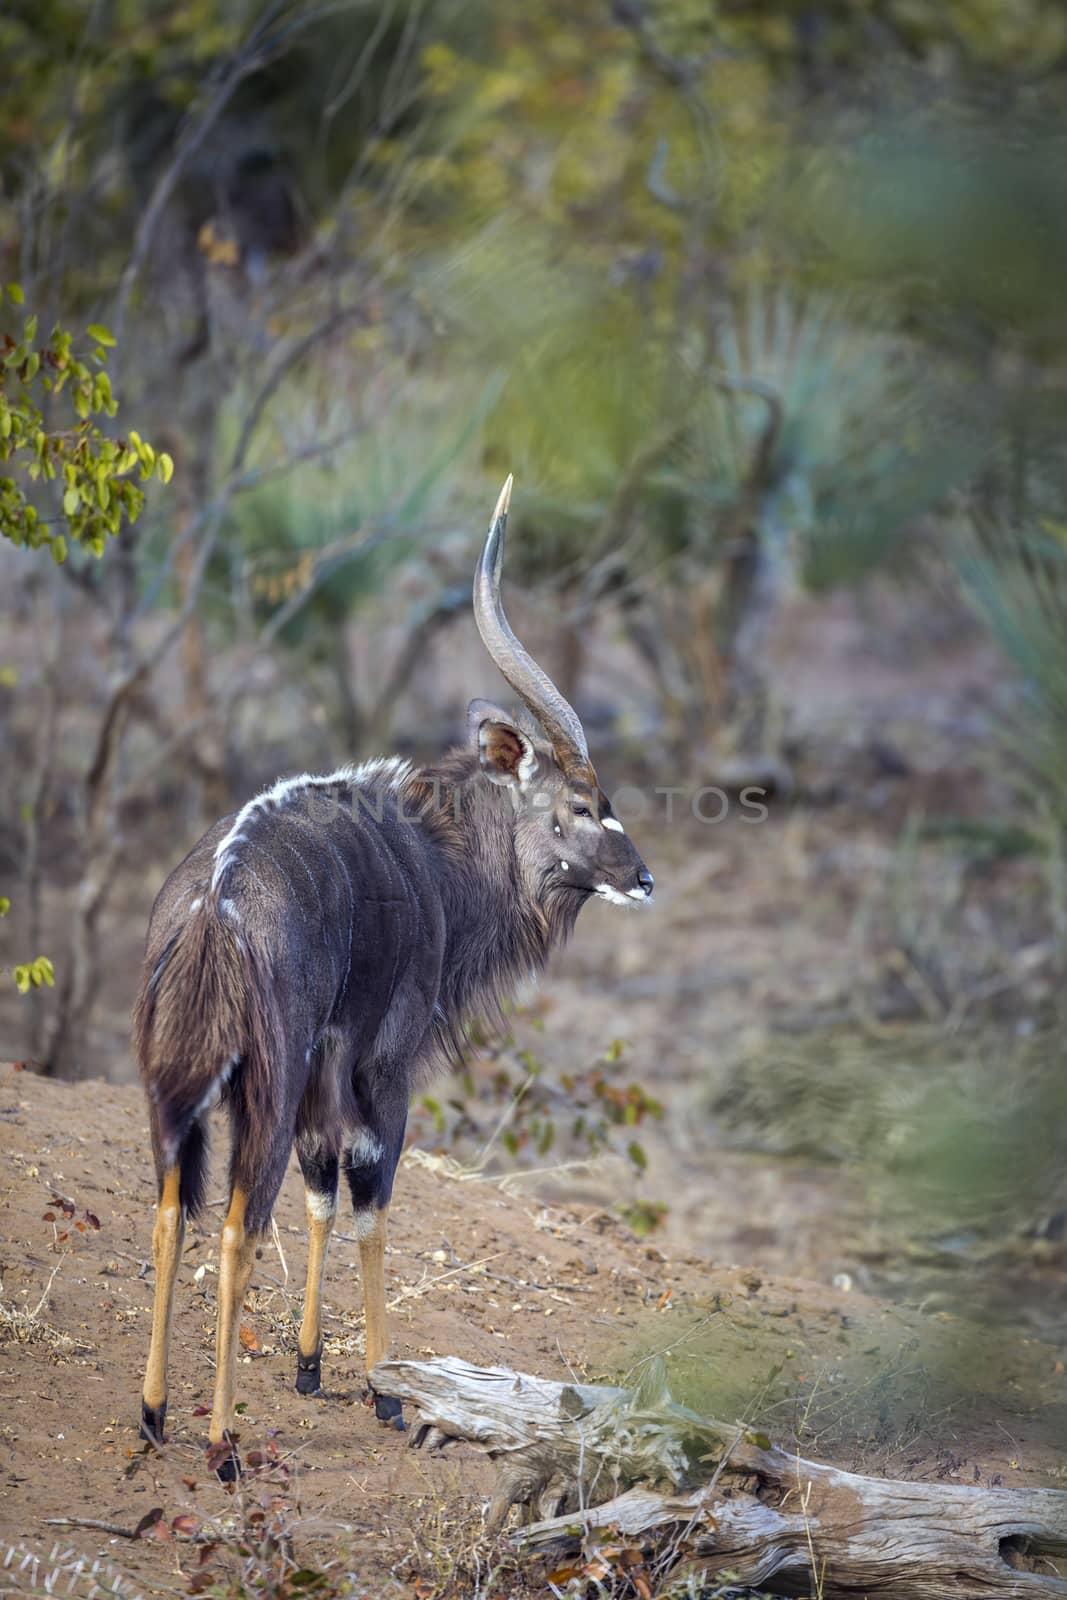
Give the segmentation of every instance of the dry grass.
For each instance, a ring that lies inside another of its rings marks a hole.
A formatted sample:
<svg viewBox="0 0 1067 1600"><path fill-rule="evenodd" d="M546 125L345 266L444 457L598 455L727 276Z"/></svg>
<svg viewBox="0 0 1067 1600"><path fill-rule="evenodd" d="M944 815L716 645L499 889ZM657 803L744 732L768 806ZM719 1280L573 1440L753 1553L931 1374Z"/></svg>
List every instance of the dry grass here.
<svg viewBox="0 0 1067 1600"><path fill-rule="evenodd" d="M13 1545L0 1543L0 1600L8 1600L9 1596L63 1595L68 1600L137 1600L143 1600L142 1593L135 1583L111 1564L56 1544L45 1557L31 1550L23 1543Z"/></svg>
<svg viewBox="0 0 1067 1600"><path fill-rule="evenodd" d="M3 1300L3 1286L0 1282L0 1343L11 1341L24 1346L34 1346L47 1349L55 1358L60 1359L74 1355L81 1348L73 1339L46 1320L45 1314L53 1285L62 1265L62 1259L53 1269L38 1302L32 1309L13 1306Z"/></svg>

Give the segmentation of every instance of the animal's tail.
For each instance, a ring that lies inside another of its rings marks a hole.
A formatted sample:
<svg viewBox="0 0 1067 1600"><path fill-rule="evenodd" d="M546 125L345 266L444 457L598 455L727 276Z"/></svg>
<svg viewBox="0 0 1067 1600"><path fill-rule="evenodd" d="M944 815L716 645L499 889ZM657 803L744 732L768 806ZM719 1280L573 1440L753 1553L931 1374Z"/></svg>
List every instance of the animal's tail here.
<svg viewBox="0 0 1067 1600"><path fill-rule="evenodd" d="M228 925L213 896L208 893L181 930L158 952L150 950L133 1020L135 1046L144 1083L153 1108L153 1136L161 1174L181 1158L183 1199L193 1213L202 1199L204 1140L199 1117L248 1051L257 1029L250 971L235 930Z"/></svg>

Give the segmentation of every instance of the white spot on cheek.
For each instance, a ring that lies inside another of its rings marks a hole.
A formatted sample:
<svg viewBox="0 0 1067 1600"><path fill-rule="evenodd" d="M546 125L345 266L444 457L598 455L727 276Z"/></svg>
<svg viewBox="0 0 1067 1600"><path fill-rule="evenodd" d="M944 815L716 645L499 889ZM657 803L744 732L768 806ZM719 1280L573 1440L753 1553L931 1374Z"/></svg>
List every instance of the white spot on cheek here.
<svg viewBox="0 0 1067 1600"><path fill-rule="evenodd" d="M607 817L601 820L603 828L612 831L620 833L626 833L623 826L615 817Z"/></svg>
<svg viewBox="0 0 1067 1600"><path fill-rule="evenodd" d="M560 864L562 870L565 871L569 870L569 862L565 860L561 859Z"/></svg>
<svg viewBox="0 0 1067 1600"><path fill-rule="evenodd" d="M306 1207L309 1218L313 1220L322 1222L331 1220L335 1215L337 1207L336 1195L328 1195L309 1190L306 1193Z"/></svg>

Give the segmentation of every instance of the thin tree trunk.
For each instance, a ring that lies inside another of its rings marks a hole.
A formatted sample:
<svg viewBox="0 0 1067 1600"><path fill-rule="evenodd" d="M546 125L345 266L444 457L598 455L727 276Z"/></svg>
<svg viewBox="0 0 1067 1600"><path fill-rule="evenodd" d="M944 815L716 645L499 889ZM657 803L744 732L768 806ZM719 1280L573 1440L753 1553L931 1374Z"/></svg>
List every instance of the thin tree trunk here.
<svg viewBox="0 0 1067 1600"><path fill-rule="evenodd" d="M47 641L42 678L44 702L39 719L25 815L23 862L23 891L26 898L29 944L26 954L30 961L47 952L43 946L44 917L41 836L50 803L60 705L60 664L65 624L65 597L61 596L58 605L51 603L56 586L47 582L37 594L38 617ZM35 990L30 996L29 1056L36 1061L42 1055L45 1037L44 993ZM46 603L50 616L45 617Z"/></svg>

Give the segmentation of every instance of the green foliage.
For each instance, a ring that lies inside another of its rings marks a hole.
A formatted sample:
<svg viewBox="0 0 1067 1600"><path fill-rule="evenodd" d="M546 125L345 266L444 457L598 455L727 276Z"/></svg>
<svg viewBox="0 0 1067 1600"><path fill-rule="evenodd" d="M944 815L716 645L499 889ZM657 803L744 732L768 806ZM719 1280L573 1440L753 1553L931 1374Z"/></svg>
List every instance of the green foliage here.
<svg viewBox="0 0 1067 1600"><path fill-rule="evenodd" d="M668 1214L668 1208L666 1203L644 1199L637 1199L620 1203L617 1209L620 1215L632 1232L639 1238L647 1237L662 1226Z"/></svg>
<svg viewBox="0 0 1067 1600"><path fill-rule="evenodd" d="M976 610L1022 679L1022 693L1001 725L1002 739L1023 781L1028 810L1051 814L1061 828L1067 828L1067 523L1045 517L1034 525L1021 528L1001 525L967 526L958 531L957 562L968 594Z"/></svg>
<svg viewBox="0 0 1067 1600"><path fill-rule="evenodd" d="M227 559L242 561L256 612L267 622L283 607L293 614L279 636L285 646L301 649L312 662L347 654L344 623L369 607L394 581L399 567L415 573L426 555L434 556L428 536L453 520L456 501L466 498L466 484L479 481L473 446L500 385L482 380L465 387L458 378L445 393L431 374L422 375L417 386L409 383L387 355L370 359L372 401L330 405L326 419L298 378L284 388L280 402L302 434L340 438L343 442L324 465L319 459L296 467L273 481L274 445L265 444L254 470L263 476L234 502L226 524ZM231 432L231 415L224 419L223 438Z"/></svg>
<svg viewBox="0 0 1067 1600"><path fill-rule="evenodd" d="M36 960L16 966L13 970L13 976L16 987L21 994L27 994L31 990L45 986L54 988L54 968L50 959L40 955Z"/></svg>
<svg viewBox="0 0 1067 1600"><path fill-rule="evenodd" d="M4 333L0 361L0 460L15 474L0 476L0 535L20 548L49 549L57 565L66 559L69 542L99 558L109 537L138 520L146 499L140 484L154 476L165 485L173 475L173 461L131 430L127 438L112 439L92 420L97 416L114 417L118 409L107 370L107 349L116 343L109 329L90 323L86 333L94 345L85 360L75 352L73 335L56 324L47 343L38 343L38 316L23 318L17 335ZM14 966L12 977L20 994L55 985L54 967L47 956ZM42 516L29 486L54 485L59 505L53 518ZM10 307L22 308L25 297L19 284L8 283L5 294ZM4 668L0 680L6 688L18 683L15 669ZM0 897L0 916L8 913L11 901ZM74 416L61 415L66 404Z"/></svg>
<svg viewBox="0 0 1067 1600"><path fill-rule="evenodd" d="M936 1239L1004 1238L1029 1225L1042 1208L1056 1209L1064 1180L1059 1140L1067 1099L1056 1028L1024 1037L998 1027L955 1034L902 1030L898 1037L875 1040L845 1029L827 1030L787 1047L758 1048L717 1071L706 1106L733 1143L795 1159L842 1164L864 1185L864 1215L897 1240L924 1240L936 1252ZM948 1245L945 1257L967 1253L963 1246ZM930 1263L953 1270L951 1260Z"/></svg>
<svg viewBox="0 0 1067 1600"><path fill-rule="evenodd" d="M424 260L419 284L461 349L509 374L486 434L489 459L518 471L526 490L520 511L527 578L560 583L619 549L629 578L651 571L686 582L685 552L714 563L737 535L730 516L745 494L769 419L765 392L778 398L784 416L756 494L755 530L793 581L817 588L855 581L899 551L901 537L975 481L1009 422L1007 395L982 359L1003 335L1023 337L1036 359L1055 336L1056 247L1066 210L1055 82L1062 78L1064 15L1046 0L1000 7L885 3L821 14L815 42L794 8L780 2L726 10L670 0L612 11L585 4L530 9L507 2L469 28L446 31L423 51L427 96L445 130L405 226ZM871 26L884 27L877 101L839 109L835 76L869 71ZM991 96L985 75L994 68L1007 83L1017 74L1043 74L1023 105ZM624 527L612 501L626 486Z"/></svg>
<svg viewBox="0 0 1067 1600"><path fill-rule="evenodd" d="M100 557L108 538L138 519L146 499L140 484L153 476L167 484L173 474L173 462L131 430L127 438L111 439L92 420L97 416L114 417L118 409L106 368L106 348L116 341L106 328L93 324L86 330L94 345L86 360L75 354L73 335L56 324L47 343L37 343L37 316L24 319L18 336L5 333L0 368L0 458L17 476L0 476L0 534L16 545L33 549L47 547L57 563L66 559L68 538L80 548ZM60 513L53 519L43 516L24 485L54 484L61 490ZM18 307L24 302L20 287L8 284L7 301ZM62 418L60 398L72 409L73 417ZM48 406L50 416L47 422L41 406Z"/></svg>
<svg viewBox="0 0 1067 1600"><path fill-rule="evenodd" d="M445 1102L427 1095L416 1109L415 1118L429 1118L435 1139L452 1154L484 1165L497 1145L517 1168L554 1159L564 1163L610 1154L625 1161L635 1182L649 1166L646 1151L634 1133L643 1123L663 1119L663 1105L637 1083L627 1080L624 1040L614 1039L597 1059L580 1072L553 1074L529 1045L519 1046L511 1035L493 1056L474 1055L454 1076ZM647 1232L667 1210L653 1202L635 1198L631 1226ZM517 1025L539 1029L541 1017L523 1010L516 1018ZM473 1028L472 1039L479 1044L479 1029Z"/></svg>
<svg viewBox="0 0 1067 1600"><path fill-rule="evenodd" d="M1059 263L1067 246L1067 175L1062 158L1061 100L1051 85L1033 90L1025 106L1007 110L991 96L958 84L955 92L927 100L923 82L904 77L877 114L828 116L813 125L795 181L781 209L804 270L822 281L862 289L890 301L932 344L951 345L975 358L1007 333L1039 361L1061 348Z"/></svg>
<svg viewBox="0 0 1067 1600"><path fill-rule="evenodd" d="M784 576L784 587L822 588L859 579L891 554L901 536L975 470L990 430L979 403L962 404L948 363L933 364L929 352L901 335L872 305L861 308L850 296L816 296L754 288L722 309L707 358L707 373L690 405L690 421L660 485L674 487L688 505L689 544L704 561L722 556L722 537L731 533L731 510L747 500L759 539Z"/></svg>

